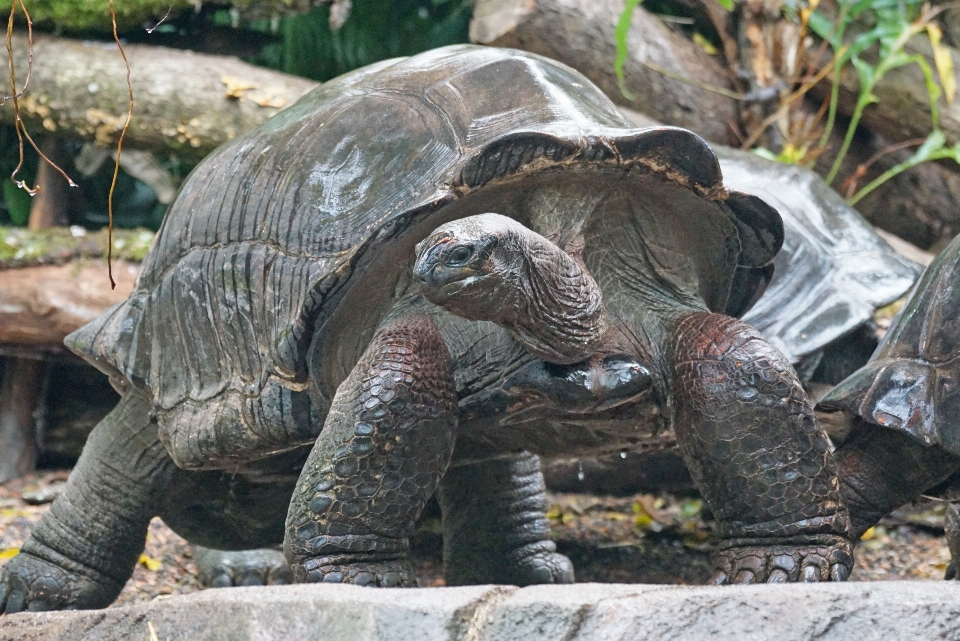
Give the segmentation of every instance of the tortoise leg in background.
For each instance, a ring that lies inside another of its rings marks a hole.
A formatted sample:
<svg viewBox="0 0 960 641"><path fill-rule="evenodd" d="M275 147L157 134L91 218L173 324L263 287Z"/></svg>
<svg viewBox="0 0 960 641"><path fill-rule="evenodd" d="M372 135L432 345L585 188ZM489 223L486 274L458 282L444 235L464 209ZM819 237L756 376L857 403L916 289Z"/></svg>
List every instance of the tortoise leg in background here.
<svg viewBox="0 0 960 641"><path fill-rule="evenodd" d="M254 586L288 584L292 582L292 572L281 550L266 548L236 551L217 550L194 545L194 556L200 581L206 587L216 588L238 586Z"/></svg>
<svg viewBox="0 0 960 641"><path fill-rule="evenodd" d="M733 318L719 314L693 313L678 320L672 335L673 390L676 406L675 429L680 449L695 481L717 519L723 541L716 552L717 583L734 583L845 580L853 566L852 546L847 534L849 520L841 499L835 464L826 436L815 419L812 407L789 362L752 328Z"/></svg>
<svg viewBox="0 0 960 641"><path fill-rule="evenodd" d="M424 506L447 469L455 442L457 401L449 352L431 318L418 315L391 320L379 330L346 380L339 387L321 433L303 469L288 511L284 549L297 582L335 582L387 586L416 586L410 562L408 539Z"/></svg>
<svg viewBox="0 0 960 641"><path fill-rule="evenodd" d="M488 584L486 583L525 585L549 583L573 583L574 577L573 566L567 557L556 552L556 547L550 536L550 526L545 514L547 504L539 457L524 453L516 456L451 467L441 482L439 496L443 519L444 556L444 572L447 585Z"/></svg>
<svg viewBox="0 0 960 641"><path fill-rule="evenodd" d="M950 580L960 580L960 572L958 572L958 565L960 565L960 506L956 503L950 503L947 508L945 515L945 535L951 555L951 561L946 570L945 575L945 579Z"/></svg>
<svg viewBox="0 0 960 641"><path fill-rule="evenodd" d="M875 426L856 418L857 423L849 437L835 453L841 482L841 496L850 513L852 537L856 540L868 529L893 510L918 497L925 491L941 483L960 468L960 459L937 446L926 446L902 433L887 427Z"/></svg>
<svg viewBox="0 0 960 641"><path fill-rule="evenodd" d="M121 591L144 547L148 523L156 513L165 487L175 466L158 438L156 426L149 419L150 403L139 392L131 390L92 432L63 491L37 525L19 553L0 569L0 613L75 608L100 608L109 605Z"/></svg>

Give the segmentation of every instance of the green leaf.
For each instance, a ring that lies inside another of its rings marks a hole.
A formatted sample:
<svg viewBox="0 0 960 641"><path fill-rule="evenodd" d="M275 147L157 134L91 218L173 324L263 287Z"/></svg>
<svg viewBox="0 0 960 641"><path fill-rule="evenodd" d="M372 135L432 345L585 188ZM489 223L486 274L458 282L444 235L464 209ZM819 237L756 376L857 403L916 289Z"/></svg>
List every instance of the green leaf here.
<svg viewBox="0 0 960 641"><path fill-rule="evenodd" d="M717 0L718 4L722 7L727 11L730 12L733 10L734 4L733 0Z"/></svg>
<svg viewBox="0 0 960 641"><path fill-rule="evenodd" d="M868 93L872 90L875 73L875 68L868 63L855 56L851 61L857 71L859 80L861 94Z"/></svg>
<svg viewBox="0 0 960 641"><path fill-rule="evenodd" d="M31 204L31 197L26 191L20 188L11 180L3 180L3 197L10 219L15 226L24 226L28 223Z"/></svg>
<svg viewBox="0 0 960 641"><path fill-rule="evenodd" d="M617 79L618 85L623 96L630 100L634 100L635 96L625 87L624 66L628 56L628 47L627 38L632 20L634 9L644 0L626 0L624 9L620 16L615 30L616 50L616 56L614 64L614 68Z"/></svg>
<svg viewBox="0 0 960 641"><path fill-rule="evenodd" d="M909 57L908 62L916 63L920 68L924 76L925 86L927 90L931 113L931 122L934 129L938 128L939 124L939 112L937 103L942 93L940 85L936 82L932 69L924 56L920 54L915 54Z"/></svg>
<svg viewBox="0 0 960 641"><path fill-rule="evenodd" d="M907 162L917 164L930 160L933 154L943 149L946 142L946 137L943 131L939 129L934 129L924 142Z"/></svg>
<svg viewBox="0 0 960 641"><path fill-rule="evenodd" d="M769 149L762 147L758 147L751 150L752 153L768 160L774 161L778 161L777 155Z"/></svg>
<svg viewBox="0 0 960 641"><path fill-rule="evenodd" d="M808 26L816 35L825 40L830 39L831 46L836 49L839 43L836 37L831 37L834 30L834 22L817 10L810 15Z"/></svg>

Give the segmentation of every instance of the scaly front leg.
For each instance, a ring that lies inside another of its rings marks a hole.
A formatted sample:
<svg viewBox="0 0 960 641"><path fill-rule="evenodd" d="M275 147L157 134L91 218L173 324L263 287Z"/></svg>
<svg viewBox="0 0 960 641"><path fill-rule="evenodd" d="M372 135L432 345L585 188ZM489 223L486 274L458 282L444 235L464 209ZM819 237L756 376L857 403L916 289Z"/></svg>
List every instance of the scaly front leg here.
<svg viewBox="0 0 960 641"><path fill-rule="evenodd" d="M449 463L455 440L457 402L449 353L433 321L424 315L393 320L381 328L347 379L339 387L322 432L304 468L289 508L286 527L285 552L297 582L337 582L385 586L415 586L415 580L408 557L408 539L428 498L433 494Z"/></svg>
<svg viewBox="0 0 960 641"><path fill-rule="evenodd" d="M812 407L789 362L752 328L735 319L718 314L696 313L681 318L672 331L672 391L676 404L676 433L685 461L719 523L723 540L716 554L717 583L733 583L846 580L853 563L847 511L842 503L836 465L826 436L815 419Z"/></svg>

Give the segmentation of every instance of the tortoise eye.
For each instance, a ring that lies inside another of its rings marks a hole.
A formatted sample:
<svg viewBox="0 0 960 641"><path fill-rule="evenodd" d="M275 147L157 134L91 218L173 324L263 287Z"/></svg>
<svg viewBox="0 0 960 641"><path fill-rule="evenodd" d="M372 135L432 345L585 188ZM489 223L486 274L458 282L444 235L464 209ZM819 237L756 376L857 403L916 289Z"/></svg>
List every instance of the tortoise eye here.
<svg viewBox="0 0 960 641"><path fill-rule="evenodd" d="M445 262L449 265L462 265L468 261L472 257L474 252L472 247L464 245L462 245L455 248L447 254Z"/></svg>

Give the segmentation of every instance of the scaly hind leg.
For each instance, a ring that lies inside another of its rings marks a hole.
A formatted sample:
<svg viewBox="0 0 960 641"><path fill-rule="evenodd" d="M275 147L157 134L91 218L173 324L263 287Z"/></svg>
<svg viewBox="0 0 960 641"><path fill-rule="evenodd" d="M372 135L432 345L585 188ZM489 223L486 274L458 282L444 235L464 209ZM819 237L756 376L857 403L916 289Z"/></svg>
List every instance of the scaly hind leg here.
<svg viewBox="0 0 960 641"><path fill-rule="evenodd" d="M754 330L736 319L718 314L694 313L679 320L672 334L672 386L676 407L675 429L681 451L695 481L717 519L723 540L716 554L717 583L734 583L845 580L853 566L852 545L848 537L849 519L842 501L836 467L826 436L815 419L812 407L789 362Z"/></svg>
<svg viewBox="0 0 960 641"><path fill-rule="evenodd" d="M387 586L416 586L410 563L408 539L428 498L433 494L449 463L455 440L457 402L449 353L432 319L420 315L392 320L380 329L347 379L339 387L321 433L302 472L288 511L284 549L297 582L335 582Z"/></svg>
<svg viewBox="0 0 960 641"><path fill-rule="evenodd" d="M960 565L960 506L956 503L950 503L947 508L945 516L945 534L951 556L951 561L946 570L945 575L945 580L960 580L960 571L958 571L958 565Z"/></svg>
<svg viewBox="0 0 960 641"><path fill-rule="evenodd" d="M150 402L138 392L130 390L117 406L92 432L64 490L38 524L18 555L0 569L0 613L64 609L104 608L115 599L128 579L143 548L150 519L156 514L163 491L175 466L160 442L155 425L149 421Z"/></svg>
<svg viewBox="0 0 960 641"><path fill-rule="evenodd" d="M289 465L271 464L274 474L267 473L262 483L237 474L217 471L203 472L177 470L166 492L166 500L160 514L166 524L194 545L194 555L200 581L205 587L221 587L284 584L292 582L292 572L279 546L283 541L285 519L296 477L288 478L287 469L300 469L304 456L297 460L294 456ZM271 463L260 460L260 466ZM285 460L292 457L281 455Z"/></svg>
<svg viewBox="0 0 960 641"><path fill-rule="evenodd" d="M447 585L462 585L491 583L525 585L552 583L572 583L574 578L573 566L567 557L556 552L556 546L550 538L550 526L545 514L546 504L545 487L538 457L528 453L514 456L452 467L443 478L439 491L443 520L444 550L444 571Z"/></svg>

